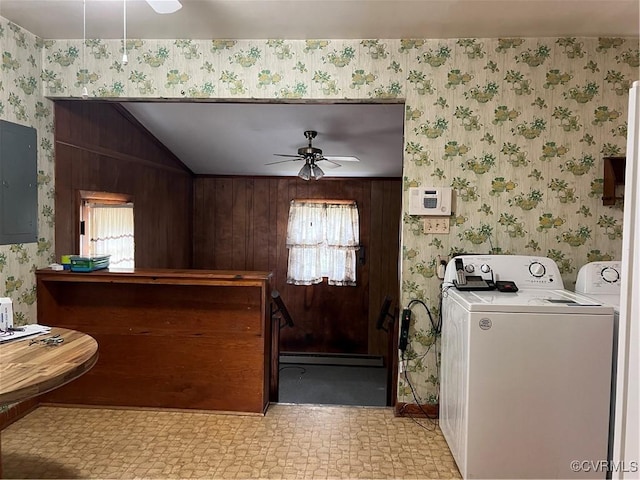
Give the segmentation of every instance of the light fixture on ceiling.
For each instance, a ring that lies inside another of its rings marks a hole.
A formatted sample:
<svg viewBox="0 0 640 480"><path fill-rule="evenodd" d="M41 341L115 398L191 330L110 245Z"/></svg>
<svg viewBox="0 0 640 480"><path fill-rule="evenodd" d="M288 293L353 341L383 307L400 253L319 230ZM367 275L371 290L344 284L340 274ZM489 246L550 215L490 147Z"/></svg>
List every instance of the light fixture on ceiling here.
<svg viewBox="0 0 640 480"><path fill-rule="evenodd" d="M83 84L82 92L81 94L82 98L86 100L88 97L88 90L86 84L86 71L87 73L85 56L86 44L86 0L83 0L83 34L82 57L82 66L80 78Z"/></svg>
<svg viewBox="0 0 640 480"><path fill-rule="evenodd" d="M123 0L123 51L122 64L124 65L128 65L127 46L126 23L126 10L127 12L126 4L126 0Z"/></svg>
<svg viewBox="0 0 640 480"><path fill-rule="evenodd" d="M156 13L163 14L170 14L175 12L182 8L180 1L176 0L147 0L147 3L153 8Z"/></svg>
<svg viewBox="0 0 640 480"><path fill-rule="evenodd" d="M305 164L301 169L298 175L300 178L307 181L311 179L318 180L320 179L325 175L321 168L316 165L311 159L311 161L307 160Z"/></svg>
<svg viewBox="0 0 640 480"><path fill-rule="evenodd" d="M308 146L299 148L296 155L288 154L274 154L275 156L288 157L290 159L267 163L266 165L271 165L291 161L305 160L305 164L300 171L298 176L306 180L313 178L317 180L324 176L322 169L317 166L317 162L326 161L324 165L329 168L336 168L342 165L335 160L346 162L359 161L358 157L348 156L324 156L322 150L313 146L312 141L317 135L317 131L312 130L308 130L303 133L308 140Z"/></svg>

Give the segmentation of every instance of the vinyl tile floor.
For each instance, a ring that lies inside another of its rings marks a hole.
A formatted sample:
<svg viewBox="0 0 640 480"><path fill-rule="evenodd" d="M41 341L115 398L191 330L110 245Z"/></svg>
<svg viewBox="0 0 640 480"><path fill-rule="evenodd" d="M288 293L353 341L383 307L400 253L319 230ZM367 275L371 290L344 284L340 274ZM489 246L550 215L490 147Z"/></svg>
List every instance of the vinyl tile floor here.
<svg viewBox="0 0 640 480"><path fill-rule="evenodd" d="M271 404L265 416L253 416L191 412L58 407L42 406L3 430L1 435L4 478L164 479L169 478L232 479L411 479L461 478L440 430L434 422L424 419L413 420L407 417L395 417L391 408Z"/></svg>

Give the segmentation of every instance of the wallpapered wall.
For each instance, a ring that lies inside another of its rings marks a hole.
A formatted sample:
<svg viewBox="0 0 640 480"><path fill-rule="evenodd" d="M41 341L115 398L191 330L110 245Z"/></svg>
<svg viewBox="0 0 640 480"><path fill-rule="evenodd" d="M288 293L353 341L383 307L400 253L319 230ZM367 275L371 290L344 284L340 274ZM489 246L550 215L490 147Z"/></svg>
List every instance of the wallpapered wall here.
<svg viewBox="0 0 640 480"><path fill-rule="evenodd" d="M13 245L0 248L5 294L14 298L20 321L33 321L35 290L32 270L53 260L53 164L51 103L43 97L79 97L85 84L91 97L151 98L269 99L275 101L308 99L406 102L404 168L404 188L420 185L453 186L457 198L449 235L426 235L419 218L404 214L402 229L402 305L415 298L425 301L436 316L440 281L434 276L437 262L457 252L499 253L550 256L558 262L567 286L572 289L578 268L588 261L621 257L622 207L602 207L603 156L625 155L628 88L639 76L640 56L638 38L537 38L416 40L396 39L283 41L181 40L127 40L128 65L122 65L122 41L57 41L41 40L0 18L0 37L3 57L0 90L0 118L37 127L39 135L40 242L36 245ZM407 370L422 402L437 401L437 372L430 324L423 308L414 311ZM415 402L402 378L398 390L399 401Z"/></svg>
<svg viewBox="0 0 640 480"><path fill-rule="evenodd" d="M0 246L0 296L13 298L14 322L19 324L36 322L36 291L34 270L48 265L53 261L54 243L54 160L53 137L53 114L52 103L43 96L43 88L41 80L43 43L29 33L0 17L0 52L2 59L0 66L0 119L36 128L38 144L38 243L6 245Z"/></svg>

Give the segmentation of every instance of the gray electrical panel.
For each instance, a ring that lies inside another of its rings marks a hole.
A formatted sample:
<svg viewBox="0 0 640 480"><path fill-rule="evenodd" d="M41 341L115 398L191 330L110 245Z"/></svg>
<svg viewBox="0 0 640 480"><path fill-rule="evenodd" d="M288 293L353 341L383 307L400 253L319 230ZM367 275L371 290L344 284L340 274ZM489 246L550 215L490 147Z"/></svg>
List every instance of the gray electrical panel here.
<svg viewBox="0 0 640 480"><path fill-rule="evenodd" d="M37 241L37 222L38 218L37 189L37 133L35 128L25 126L6 121L0 120L0 244L32 243Z"/></svg>

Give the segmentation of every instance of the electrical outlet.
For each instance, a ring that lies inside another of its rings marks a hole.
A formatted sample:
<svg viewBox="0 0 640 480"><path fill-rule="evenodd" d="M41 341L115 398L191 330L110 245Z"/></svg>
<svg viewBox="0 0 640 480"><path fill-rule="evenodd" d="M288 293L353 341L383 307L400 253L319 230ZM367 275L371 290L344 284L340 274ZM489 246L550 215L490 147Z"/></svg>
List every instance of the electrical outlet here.
<svg viewBox="0 0 640 480"><path fill-rule="evenodd" d="M424 223L423 230L425 234L448 234L450 229L449 221L449 217L429 217L424 219Z"/></svg>
<svg viewBox="0 0 640 480"><path fill-rule="evenodd" d="M399 342L399 349L403 352L407 349L409 338L409 331L411 320L412 312L408 308L404 308L402 314L401 327L400 331Z"/></svg>
<svg viewBox="0 0 640 480"><path fill-rule="evenodd" d="M437 258L437 262L436 275L438 279L443 280L444 280L445 276L446 269L447 263L447 259L442 259L440 255Z"/></svg>

